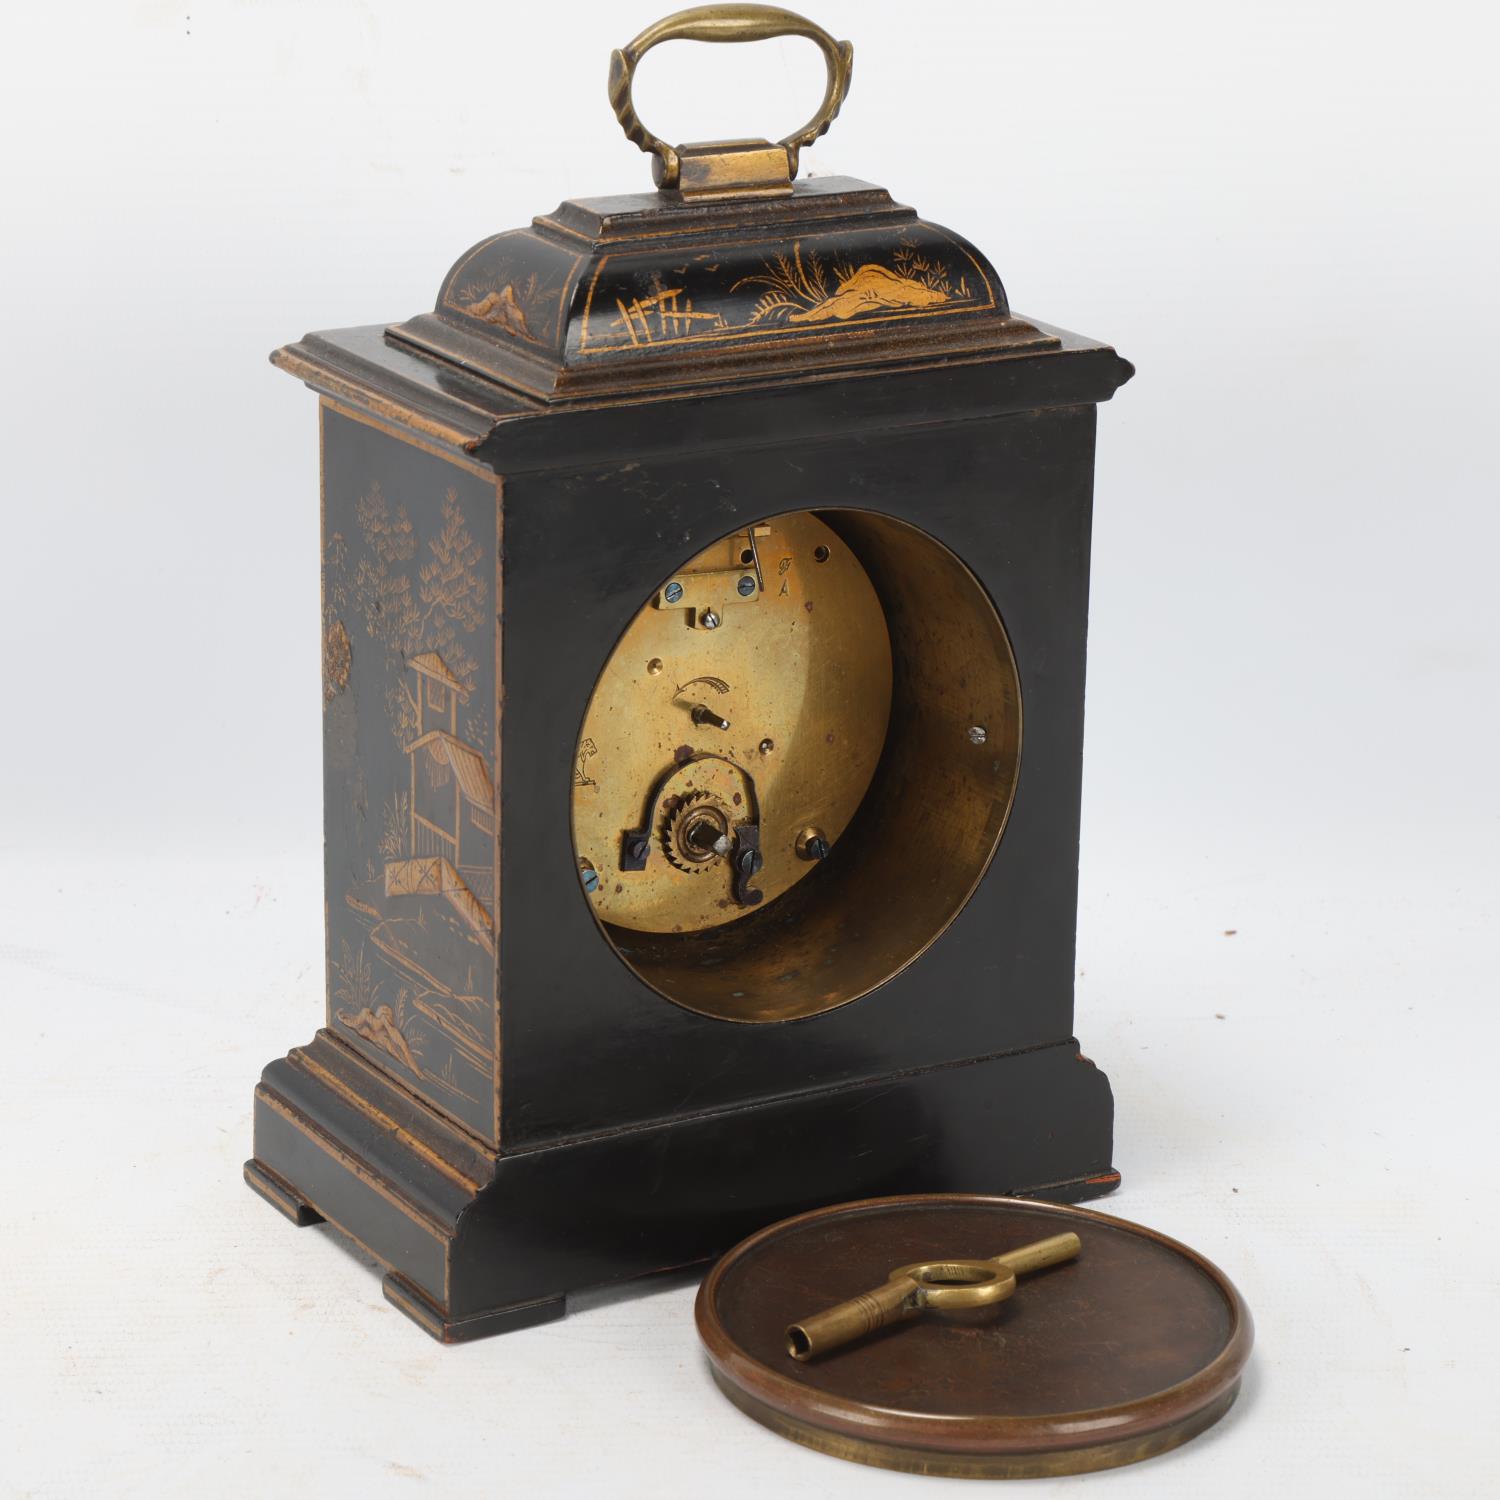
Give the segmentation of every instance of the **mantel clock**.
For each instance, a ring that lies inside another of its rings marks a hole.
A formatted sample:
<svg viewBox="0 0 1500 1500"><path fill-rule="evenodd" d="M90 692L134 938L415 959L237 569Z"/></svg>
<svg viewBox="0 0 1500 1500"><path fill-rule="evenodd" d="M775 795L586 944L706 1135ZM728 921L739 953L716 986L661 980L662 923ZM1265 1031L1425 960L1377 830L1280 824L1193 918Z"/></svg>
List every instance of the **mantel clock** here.
<svg viewBox="0 0 1500 1500"><path fill-rule="evenodd" d="M775 1218L841 1199L948 1189L1080 1199L1112 1188L1110 1088L1073 1039L1073 972L1095 409L1132 373L1111 348L1012 314L996 271L974 246L858 180L796 180L799 149L827 129L849 86L852 49L787 11L747 4L683 11L612 56L609 97L628 136L653 157L655 193L572 201L459 257L430 311L405 322L312 334L272 358L320 394L328 999L324 1029L266 1070L256 1094L251 1186L300 1224L327 1218L386 1267L386 1296L435 1336L455 1341L560 1316L569 1291L705 1259ZM741 42L779 33L810 37L826 54L829 88L814 120L788 139L669 147L641 124L630 91L639 56L664 39Z"/></svg>

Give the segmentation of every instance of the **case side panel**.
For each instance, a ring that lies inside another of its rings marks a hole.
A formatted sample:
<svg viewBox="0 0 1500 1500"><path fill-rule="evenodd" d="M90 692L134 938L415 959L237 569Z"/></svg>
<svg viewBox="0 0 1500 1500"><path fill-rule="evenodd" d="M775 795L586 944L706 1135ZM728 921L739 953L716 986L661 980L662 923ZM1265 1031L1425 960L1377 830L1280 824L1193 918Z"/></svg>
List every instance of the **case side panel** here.
<svg viewBox="0 0 1500 1500"><path fill-rule="evenodd" d="M493 473L452 460L425 442L324 401L321 408L327 1026L336 1036L424 1101L490 1145L496 1141L498 855L496 780L498 485Z"/></svg>

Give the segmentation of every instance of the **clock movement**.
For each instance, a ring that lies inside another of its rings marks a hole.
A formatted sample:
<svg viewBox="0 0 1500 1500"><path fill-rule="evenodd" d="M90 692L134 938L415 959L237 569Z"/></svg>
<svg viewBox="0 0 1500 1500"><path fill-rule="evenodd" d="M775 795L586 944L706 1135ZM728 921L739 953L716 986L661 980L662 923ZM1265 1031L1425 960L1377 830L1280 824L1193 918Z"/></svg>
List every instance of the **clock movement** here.
<svg viewBox="0 0 1500 1500"><path fill-rule="evenodd" d="M1013 314L995 269L971 243L852 178L797 180L798 154L835 116L850 83L852 49L791 12L745 4L681 12L613 54L609 98L628 137L653 157L655 193L577 200L466 251L443 280L433 310L402 322L311 334L272 357L320 395L327 1010L315 1039L264 1070L247 1181L298 1224L329 1220L384 1266L386 1296L435 1336L460 1340L561 1315L570 1291L706 1259L776 1218L846 1198L940 1190L1087 1198L1113 1187L1111 1091L1073 1039L1073 977L1095 410L1132 372L1111 348ZM827 58L828 90L814 119L787 139L669 147L639 121L630 89L639 57L662 40L749 41L781 33L809 37Z"/></svg>

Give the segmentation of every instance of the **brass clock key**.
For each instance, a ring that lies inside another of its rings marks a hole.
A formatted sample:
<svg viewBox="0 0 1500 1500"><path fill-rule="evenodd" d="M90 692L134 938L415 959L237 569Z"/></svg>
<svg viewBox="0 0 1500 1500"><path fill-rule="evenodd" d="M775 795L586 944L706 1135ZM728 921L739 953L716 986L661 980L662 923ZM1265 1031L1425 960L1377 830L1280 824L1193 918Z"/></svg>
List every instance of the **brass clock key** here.
<svg viewBox="0 0 1500 1500"><path fill-rule="evenodd" d="M1082 1245L1076 1234L1069 1232L1031 1243L990 1259L941 1260L909 1264L892 1270L886 1283L787 1327L787 1351L793 1359L807 1360L862 1338L882 1327L912 1319L924 1311L961 1311L992 1306L1009 1298L1017 1288L1017 1276L1076 1258Z"/></svg>

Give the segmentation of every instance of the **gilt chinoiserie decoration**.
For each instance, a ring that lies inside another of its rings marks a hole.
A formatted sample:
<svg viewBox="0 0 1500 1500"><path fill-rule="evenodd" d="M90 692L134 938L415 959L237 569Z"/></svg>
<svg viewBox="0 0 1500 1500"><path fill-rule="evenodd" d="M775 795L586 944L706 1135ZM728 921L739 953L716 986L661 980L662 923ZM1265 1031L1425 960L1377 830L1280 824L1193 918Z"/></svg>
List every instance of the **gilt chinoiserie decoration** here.
<svg viewBox="0 0 1500 1500"><path fill-rule="evenodd" d="M797 179L798 153L833 120L850 85L852 50L796 15L747 4L684 12L650 28L612 59L609 99L629 138L654 157L655 193L572 201L459 257L428 312L397 323L311 334L272 357L321 396L327 1000L323 1029L266 1070L256 1096L251 1185L300 1224L327 1219L385 1265L388 1298L438 1337L464 1339L560 1315L569 1291L705 1259L777 1217L844 1198L954 1189L1083 1198L1113 1187L1110 1088L1072 1039L1072 993L1094 412L1131 373L1111 348L1012 314L1000 278L975 246L851 178ZM810 38L828 60L828 90L813 120L787 139L668 146L642 125L630 93L639 56L664 39L738 43L782 33Z"/></svg>
<svg viewBox="0 0 1500 1500"><path fill-rule="evenodd" d="M363 474L354 463L326 488L324 508L325 714L328 775L324 794L331 848L339 849L339 866L330 870L327 928L332 1022L337 1034L401 1077L406 1087L474 1132L494 1130L497 839L494 779L496 653L497 511L495 481L466 473L444 474L441 459L378 444Z"/></svg>

